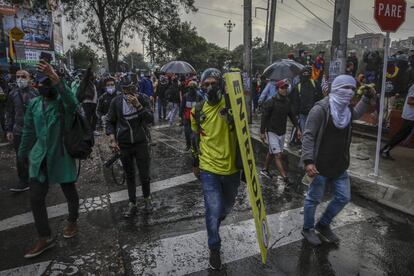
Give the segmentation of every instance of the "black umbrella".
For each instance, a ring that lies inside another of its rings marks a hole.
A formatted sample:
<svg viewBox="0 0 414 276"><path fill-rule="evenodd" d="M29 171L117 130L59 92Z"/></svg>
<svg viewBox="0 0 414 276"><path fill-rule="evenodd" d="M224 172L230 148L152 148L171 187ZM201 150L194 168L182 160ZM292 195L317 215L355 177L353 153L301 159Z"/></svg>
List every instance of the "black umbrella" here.
<svg viewBox="0 0 414 276"><path fill-rule="evenodd" d="M287 78L292 79L301 73L304 68L305 67L301 64L292 60L288 59L282 59L280 60L275 62L269 66L264 70L263 75L267 78L273 80L280 80L285 79Z"/></svg>
<svg viewBox="0 0 414 276"><path fill-rule="evenodd" d="M195 74L196 72L194 68L188 63L184 61L172 61L162 66L162 67L160 71L164 73L186 74L191 74L191 73Z"/></svg>

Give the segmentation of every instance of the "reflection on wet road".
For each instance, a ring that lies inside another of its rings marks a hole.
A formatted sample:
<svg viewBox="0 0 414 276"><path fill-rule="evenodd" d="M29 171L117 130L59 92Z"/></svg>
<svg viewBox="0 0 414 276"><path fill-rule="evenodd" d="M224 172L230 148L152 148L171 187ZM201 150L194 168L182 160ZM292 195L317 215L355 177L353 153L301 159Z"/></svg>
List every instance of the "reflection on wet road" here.
<svg viewBox="0 0 414 276"><path fill-rule="evenodd" d="M208 252L204 222L204 203L200 184L191 173L191 154L185 151L184 135L180 127L152 129L152 137L156 145L152 147L151 175L154 209L150 214L143 211L143 202L138 202L139 210L137 217L127 221L120 215L127 202L126 186L114 183L110 170L102 169L102 163L110 158L111 154L104 136L98 139L99 147L95 150L94 157L83 164L79 185L83 208L80 218L80 234L72 240L63 240L61 233L67 211L61 191L52 186L48 199L49 213L52 229L58 240L57 246L37 259L27 261L22 258L23 253L36 237L29 206L27 193L12 197L7 191L15 179L11 148L0 147L0 210L0 275L74 275L303 275L411 275L414 270L414 231L412 218L355 197L335 221L334 227L341 240L339 247L324 244L319 248L313 248L303 241L300 234L303 219L302 208L306 186L301 184L302 173L295 169L295 164L290 164L290 178L297 183L291 188L286 188L280 179L261 179L271 235L269 255L267 265L261 265L254 227L245 186L241 186L234 210L223 223L221 234L223 240L222 257L225 264L223 271L213 272L207 269ZM254 142L257 165L261 168L266 151L260 143Z"/></svg>

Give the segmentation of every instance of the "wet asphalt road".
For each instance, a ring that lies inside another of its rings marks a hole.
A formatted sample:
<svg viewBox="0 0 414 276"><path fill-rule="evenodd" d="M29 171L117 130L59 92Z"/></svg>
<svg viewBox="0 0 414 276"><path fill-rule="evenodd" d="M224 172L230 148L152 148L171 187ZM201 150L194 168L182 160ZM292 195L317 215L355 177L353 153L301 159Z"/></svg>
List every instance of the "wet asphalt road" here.
<svg viewBox="0 0 414 276"><path fill-rule="evenodd" d="M200 183L191 175L191 162L190 153L184 151L185 145L181 128L177 126L172 128L164 127L152 130L153 139L151 171L154 211L146 214L140 201L138 215L129 221L121 218L122 210L127 203L126 186L114 182L110 170L103 168L102 163L111 157L105 137L98 137L98 144L91 159L82 164L82 170L78 185L81 201L80 230L78 237L68 240L63 239L61 232L64 227L66 212L65 200L58 186L51 187L47 198L51 227L57 240L57 247L32 260L25 260L22 256L36 238L28 200L28 193L13 195L8 190L16 181L13 150L7 147L0 147L0 275L135 275L373 275L414 275L414 218L354 196L352 202L335 222L334 227L342 243L337 248L324 243L320 248L313 248L301 239L300 232L302 221L301 209L306 188L300 183L301 173L292 169L289 176L298 184L288 190L275 176L272 180L262 179L263 194L272 235L267 265L263 266L260 261L245 185L240 187L234 210L223 223L222 229L224 270L217 272L208 270L206 257L208 253L205 234L203 199ZM254 142L257 165L261 169L266 150L260 143Z"/></svg>

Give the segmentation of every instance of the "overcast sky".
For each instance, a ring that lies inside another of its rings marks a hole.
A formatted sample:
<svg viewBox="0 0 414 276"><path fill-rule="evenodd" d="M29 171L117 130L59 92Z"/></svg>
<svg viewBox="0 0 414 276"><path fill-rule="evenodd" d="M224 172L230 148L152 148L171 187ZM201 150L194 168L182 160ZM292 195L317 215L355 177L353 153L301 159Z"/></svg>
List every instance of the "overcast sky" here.
<svg viewBox="0 0 414 276"><path fill-rule="evenodd" d="M334 0L300 0L304 5L320 18L320 21L316 18L295 0L283 0L283 3L279 0L277 6L275 37L275 41L281 41L290 44L301 42L308 43L331 39L331 34L332 30L321 21L324 21L327 25L332 26L334 6L329 3ZM231 34L231 49L243 43L243 0L195 0L195 5L199 12L187 14L183 11L181 15L182 21L189 21L197 28L198 34L206 38L207 41L215 43L220 46L227 47L228 36L224 23L230 20L236 24L235 28ZM373 10L374 0L351 0L351 8L350 13L356 20L360 20L370 31L380 32L373 17ZM254 8L259 7L266 8L267 0L253 0L253 37L260 37L264 38L266 17L266 11L257 9L257 17L254 17L255 13ZM414 6L414 0L407 0L408 6L406 20L397 33L391 35L391 39L404 39L410 36L414 36L414 8L410 10L409 6ZM142 52L142 44L138 35L131 43L130 48L122 51L127 52L131 50ZM349 24L349 36L366 32L351 22ZM67 36L68 28L64 28L65 46L67 47L74 42L67 41Z"/></svg>

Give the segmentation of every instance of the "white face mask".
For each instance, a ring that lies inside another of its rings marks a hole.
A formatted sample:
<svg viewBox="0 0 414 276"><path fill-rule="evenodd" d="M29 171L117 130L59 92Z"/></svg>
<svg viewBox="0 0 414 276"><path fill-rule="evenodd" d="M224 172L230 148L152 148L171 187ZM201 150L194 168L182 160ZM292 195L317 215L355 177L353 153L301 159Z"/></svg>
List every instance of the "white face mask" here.
<svg viewBox="0 0 414 276"><path fill-rule="evenodd" d="M28 87L28 80L26 79L22 79L20 78L16 80L17 86L20 88L24 88Z"/></svg>
<svg viewBox="0 0 414 276"><path fill-rule="evenodd" d="M113 94L115 91L116 90L115 87L111 86L107 86L106 89L106 90L109 94Z"/></svg>

